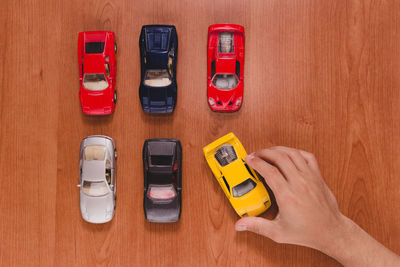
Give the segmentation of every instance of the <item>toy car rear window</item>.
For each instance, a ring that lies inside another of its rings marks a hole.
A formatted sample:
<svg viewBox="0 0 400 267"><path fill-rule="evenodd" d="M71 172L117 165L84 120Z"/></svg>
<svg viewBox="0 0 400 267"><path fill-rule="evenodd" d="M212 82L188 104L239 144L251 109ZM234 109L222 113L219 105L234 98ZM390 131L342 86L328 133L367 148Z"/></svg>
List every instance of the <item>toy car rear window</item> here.
<svg viewBox="0 0 400 267"><path fill-rule="evenodd" d="M168 166L172 165L172 156L162 155L151 155L150 160L151 158L151 165L155 165Z"/></svg>
<svg viewBox="0 0 400 267"><path fill-rule="evenodd" d="M220 32L218 38L218 53L233 53L234 51L234 37L233 32Z"/></svg>
<svg viewBox="0 0 400 267"><path fill-rule="evenodd" d="M216 151L215 156L215 157L219 164L223 167L236 160L237 158L237 156L235 150L232 145L227 144L222 146Z"/></svg>
<svg viewBox="0 0 400 267"><path fill-rule="evenodd" d="M252 190L256 187L256 183L251 179L250 178L232 188L233 197L240 197L246 194Z"/></svg>
<svg viewBox="0 0 400 267"><path fill-rule="evenodd" d="M85 53L89 54L102 53L103 53L105 44L104 42L87 42L85 45Z"/></svg>

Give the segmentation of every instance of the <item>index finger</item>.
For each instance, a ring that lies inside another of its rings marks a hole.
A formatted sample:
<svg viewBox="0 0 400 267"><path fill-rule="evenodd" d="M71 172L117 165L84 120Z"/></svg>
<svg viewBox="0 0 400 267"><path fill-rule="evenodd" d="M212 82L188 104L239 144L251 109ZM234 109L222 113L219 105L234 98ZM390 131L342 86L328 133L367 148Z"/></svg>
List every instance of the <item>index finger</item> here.
<svg viewBox="0 0 400 267"><path fill-rule="evenodd" d="M272 190L279 205L280 197L282 193L288 190L288 183L279 170L274 166L270 164L264 160L256 156L252 155L248 155L245 159L249 166L256 170L265 180L267 184Z"/></svg>

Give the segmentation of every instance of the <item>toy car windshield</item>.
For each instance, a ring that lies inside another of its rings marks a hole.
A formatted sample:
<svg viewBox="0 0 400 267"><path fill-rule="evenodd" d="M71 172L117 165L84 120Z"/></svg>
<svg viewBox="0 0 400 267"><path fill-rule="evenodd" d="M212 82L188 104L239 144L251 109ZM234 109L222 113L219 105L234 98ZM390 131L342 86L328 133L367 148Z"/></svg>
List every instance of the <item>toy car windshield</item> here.
<svg viewBox="0 0 400 267"><path fill-rule="evenodd" d="M238 79L237 79L236 75L232 74L216 74L214 77L212 82L215 87L222 90L228 90L232 89L236 87L238 83Z"/></svg>
<svg viewBox="0 0 400 267"><path fill-rule="evenodd" d="M233 53L234 51L233 36L233 32L221 32L219 33L218 44L218 52L221 53Z"/></svg>
<svg viewBox="0 0 400 267"><path fill-rule="evenodd" d="M95 197L102 196L106 195L108 192L108 188L105 181L88 181L84 180L83 183L83 188L82 190L84 194Z"/></svg>
<svg viewBox="0 0 400 267"><path fill-rule="evenodd" d="M240 197L246 194L256 187L256 183L251 179L250 178L232 188L233 197Z"/></svg>
<svg viewBox="0 0 400 267"><path fill-rule="evenodd" d="M161 185L149 185L149 189L147 193L148 197L155 200L168 200L173 198L176 196L176 192L173 186L171 185L159 186Z"/></svg>
<svg viewBox="0 0 400 267"><path fill-rule="evenodd" d="M237 156L233 146L227 144L225 145L224 145L217 150L215 154L215 157L220 165L223 167L236 160L237 158Z"/></svg>
<svg viewBox="0 0 400 267"><path fill-rule="evenodd" d="M147 70L145 78L144 83L146 86L155 87L162 87L169 86L172 82L167 71L168 70Z"/></svg>
<svg viewBox="0 0 400 267"><path fill-rule="evenodd" d="M91 91L101 91L107 89L109 85L104 74L100 73L87 73L84 75L83 84L84 88Z"/></svg>

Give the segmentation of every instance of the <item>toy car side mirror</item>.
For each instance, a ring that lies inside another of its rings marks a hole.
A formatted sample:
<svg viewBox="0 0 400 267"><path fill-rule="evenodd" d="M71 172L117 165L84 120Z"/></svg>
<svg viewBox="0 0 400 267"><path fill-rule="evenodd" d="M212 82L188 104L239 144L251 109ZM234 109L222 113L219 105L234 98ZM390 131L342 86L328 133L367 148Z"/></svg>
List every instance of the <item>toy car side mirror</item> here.
<svg viewBox="0 0 400 267"><path fill-rule="evenodd" d="M82 186L79 184L77 184L77 187L80 188Z"/></svg>

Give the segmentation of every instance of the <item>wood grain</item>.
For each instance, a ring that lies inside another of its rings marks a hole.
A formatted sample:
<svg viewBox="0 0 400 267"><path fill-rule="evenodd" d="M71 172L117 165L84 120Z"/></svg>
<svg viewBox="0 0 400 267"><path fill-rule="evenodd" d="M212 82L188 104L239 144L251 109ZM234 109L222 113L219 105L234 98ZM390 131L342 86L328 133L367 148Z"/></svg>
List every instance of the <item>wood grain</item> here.
<svg viewBox="0 0 400 267"><path fill-rule="evenodd" d="M230 131L234 131L249 152L277 144L311 150L317 157L326 180L336 196L343 212L354 220L386 246L400 254L400 155L400 2L394 0L300 1L260 0L166 1L156 0L140 1L116 0L104 1L2 0L0 12L0 123L0 168L2 175L0 190L0 266L316 266L337 266L336 262L323 254L307 248L276 244L268 239L249 233L234 232L235 215L207 166L202 154L203 146ZM138 99L139 71L138 37L142 24L164 23L176 25L179 39L178 86L179 90L178 103L175 113L169 116L150 116L143 113ZM175 224L152 224L145 221L142 209L142 188L141 149L145 139L157 137L179 138L183 145L183 209L181 221ZM239 112L232 114L211 113L206 101L206 42L208 25L223 22L237 23L245 26L246 37L245 86L244 105ZM90 134L105 134L115 138L118 150L118 195L116 215L112 222L104 225L91 225L81 220L78 203L78 152L81 139ZM78 94L77 32L87 30L110 30L115 31L118 43L117 82L119 100L113 117L85 117L80 110Z"/></svg>

